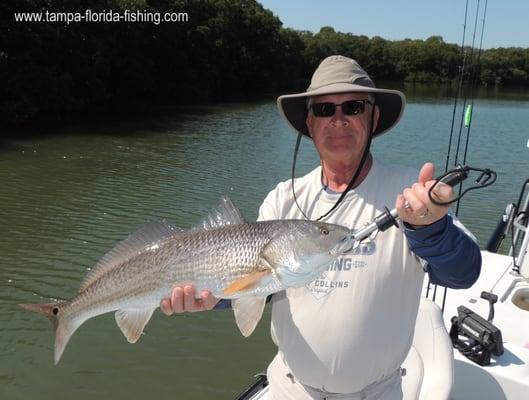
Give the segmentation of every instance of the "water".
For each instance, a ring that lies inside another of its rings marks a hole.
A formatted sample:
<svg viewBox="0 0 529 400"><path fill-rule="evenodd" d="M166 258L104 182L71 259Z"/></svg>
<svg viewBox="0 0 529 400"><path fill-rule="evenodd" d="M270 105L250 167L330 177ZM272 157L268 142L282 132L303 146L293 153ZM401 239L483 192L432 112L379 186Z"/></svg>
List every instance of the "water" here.
<svg viewBox="0 0 529 400"><path fill-rule="evenodd" d="M248 383L254 373L264 369L275 353L269 335L269 309L252 337L245 339L239 334L230 311L221 311L166 317L157 312L147 327L146 333L136 345L127 344L110 314L90 320L73 336L59 365L53 366L53 334L47 319L19 310L17 303L72 297L86 271L119 240L148 221L164 217L184 228L195 224L222 194L228 194L249 220L255 220L260 202L279 180L288 179L295 137L278 116L273 99L256 103L187 108L121 121L87 124L81 127L48 132L45 138L7 139L0 143L0 218L2 225L0 250L0 399L111 398L141 397L201 399L208 398L230 399ZM529 154L526 144L529 137L529 96L522 92L493 92L480 95L475 104L468 164L495 169L498 173L498 183L487 189L469 194L463 202L460 217L484 245L506 203L517 200L521 183L527 178ZM375 156L394 162L418 168L426 161L432 161L444 168L453 101L442 90L407 88L410 102L398 127L373 142ZM303 141L297 170L300 175L317 165L318 158L308 141Z"/></svg>

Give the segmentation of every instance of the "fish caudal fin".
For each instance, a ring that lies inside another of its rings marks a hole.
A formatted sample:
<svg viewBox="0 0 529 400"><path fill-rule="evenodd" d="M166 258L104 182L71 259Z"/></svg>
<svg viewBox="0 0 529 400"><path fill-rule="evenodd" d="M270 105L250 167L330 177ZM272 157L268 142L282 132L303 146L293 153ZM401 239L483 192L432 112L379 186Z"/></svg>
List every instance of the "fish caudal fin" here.
<svg viewBox="0 0 529 400"><path fill-rule="evenodd" d="M70 338L80 325L81 324L76 324L71 321L66 322L61 319L61 308L68 304L70 302L64 301L60 302L39 304L20 304L19 306L27 310L41 314L47 317L53 325L55 333L55 341L54 362L55 366L59 361Z"/></svg>
<svg viewBox="0 0 529 400"><path fill-rule="evenodd" d="M266 298L260 297L244 297L232 300L232 306L236 322L243 336L248 337L254 330L262 316L266 301Z"/></svg>
<svg viewBox="0 0 529 400"><path fill-rule="evenodd" d="M130 344L131 343L136 343L142 335L144 328L150 319L155 309L127 309L125 310L118 310L115 314L116 323Z"/></svg>

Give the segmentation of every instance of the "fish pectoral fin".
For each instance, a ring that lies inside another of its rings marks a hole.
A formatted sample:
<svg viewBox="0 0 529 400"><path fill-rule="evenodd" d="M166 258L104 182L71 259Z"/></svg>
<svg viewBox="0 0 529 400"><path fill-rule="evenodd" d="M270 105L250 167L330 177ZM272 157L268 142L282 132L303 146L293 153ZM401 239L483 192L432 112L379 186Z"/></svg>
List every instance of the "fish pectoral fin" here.
<svg viewBox="0 0 529 400"><path fill-rule="evenodd" d="M129 343L134 343L138 341L141 336L144 328L150 319L155 309L126 309L116 311L115 315L116 323L124 335L127 339Z"/></svg>
<svg viewBox="0 0 529 400"><path fill-rule="evenodd" d="M254 286L265 276L271 272L268 270L259 270L261 271L256 271L249 274L243 277L238 279L222 290L225 295L232 295L237 292L241 291L245 291L250 289Z"/></svg>
<svg viewBox="0 0 529 400"><path fill-rule="evenodd" d="M243 336L248 337L254 330L262 316L266 301L266 298L262 297L244 297L242 298L232 300L232 306L236 322Z"/></svg>

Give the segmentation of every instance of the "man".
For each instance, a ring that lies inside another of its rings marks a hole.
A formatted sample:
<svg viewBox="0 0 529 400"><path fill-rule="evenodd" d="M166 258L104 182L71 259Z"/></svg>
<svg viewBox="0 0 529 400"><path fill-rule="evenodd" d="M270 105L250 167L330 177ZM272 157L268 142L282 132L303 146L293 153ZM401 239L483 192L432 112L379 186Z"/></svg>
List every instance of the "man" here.
<svg viewBox="0 0 529 400"><path fill-rule="evenodd" d="M344 225L354 229L361 227L383 211L385 205L394 202L404 226L379 233L354 251L340 258L318 279L306 287L288 290L274 296L272 314L272 337L279 351L269 367L270 399L402 399L400 367L410 349L425 270L429 273L432 282L455 288L469 287L478 277L481 264L479 248L447 215L448 207L435 205L428 196L428 190L433 184L433 165L427 162L417 174L409 169L387 165L373 158L370 152L371 140L391 129L398 121L404 108L405 98L401 92L376 88L367 74L354 60L340 56L330 56L323 61L313 75L311 85L306 92L278 97L278 104L281 114L295 131L312 139L321 159L321 166L301 178L280 183L264 200L259 213L259 220L306 218ZM171 299L163 299L161 307L165 313L210 309L218 302L206 290L198 300L192 287L174 289ZM433 194L443 201L452 199L452 188L439 184Z"/></svg>

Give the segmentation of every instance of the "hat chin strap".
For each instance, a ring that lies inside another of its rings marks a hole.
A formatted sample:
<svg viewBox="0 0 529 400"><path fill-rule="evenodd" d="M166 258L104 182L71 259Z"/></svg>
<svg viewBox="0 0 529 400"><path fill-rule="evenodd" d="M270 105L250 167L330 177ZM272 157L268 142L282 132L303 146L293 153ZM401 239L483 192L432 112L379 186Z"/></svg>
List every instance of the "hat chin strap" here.
<svg viewBox="0 0 529 400"><path fill-rule="evenodd" d="M340 204L348 193L353 187L365 164L370 148L373 135L373 131L376 102L373 102L369 130L370 134L363 152L360 164L354 174L347 187L333 206L326 213L314 220L316 221L320 221L332 213ZM306 220L310 220L310 219L301 208L298 202L294 187L295 175L295 167L301 139L303 135L299 131L297 138L294 151L291 173L291 187L294 200L298 209Z"/></svg>

